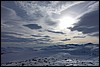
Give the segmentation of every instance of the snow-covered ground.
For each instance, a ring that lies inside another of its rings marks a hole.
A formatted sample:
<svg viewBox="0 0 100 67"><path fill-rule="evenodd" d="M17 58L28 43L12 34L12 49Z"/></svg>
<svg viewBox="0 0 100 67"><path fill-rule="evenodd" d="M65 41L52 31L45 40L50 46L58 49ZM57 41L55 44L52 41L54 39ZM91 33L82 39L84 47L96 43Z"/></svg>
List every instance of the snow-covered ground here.
<svg viewBox="0 0 100 67"><path fill-rule="evenodd" d="M82 44L82 45L75 44L59 45L50 46L36 47L32 48L34 47L1 47L1 66L99 66L99 45L90 43L86 44Z"/></svg>

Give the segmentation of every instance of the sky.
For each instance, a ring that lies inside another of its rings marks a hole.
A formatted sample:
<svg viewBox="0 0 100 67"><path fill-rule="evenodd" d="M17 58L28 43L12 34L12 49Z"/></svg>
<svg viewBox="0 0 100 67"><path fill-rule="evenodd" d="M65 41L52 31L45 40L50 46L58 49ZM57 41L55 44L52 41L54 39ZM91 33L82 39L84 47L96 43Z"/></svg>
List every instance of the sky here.
<svg viewBox="0 0 100 67"><path fill-rule="evenodd" d="M83 43L87 43L89 42L98 44L99 42L99 1L1 1L1 40L2 44L10 44L10 45L14 44L16 45L17 43L17 46L21 44L21 46L27 45L28 46L46 45L63 44L74 44L78 43L79 44Z"/></svg>

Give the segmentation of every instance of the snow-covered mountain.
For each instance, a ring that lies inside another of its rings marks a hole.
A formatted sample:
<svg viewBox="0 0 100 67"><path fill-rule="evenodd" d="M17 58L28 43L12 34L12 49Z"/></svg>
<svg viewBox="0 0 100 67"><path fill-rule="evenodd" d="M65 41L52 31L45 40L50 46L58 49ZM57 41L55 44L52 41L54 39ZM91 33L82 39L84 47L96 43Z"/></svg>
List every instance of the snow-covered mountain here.
<svg viewBox="0 0 100 67"><path fill-rule="evenodd" d="M97 44L88 43L86 44L74 44L58 45L49 46L37 47L32 48L34 47L1 47L1 65L4 66L98 66L99 64L99 45Z"/></svg>

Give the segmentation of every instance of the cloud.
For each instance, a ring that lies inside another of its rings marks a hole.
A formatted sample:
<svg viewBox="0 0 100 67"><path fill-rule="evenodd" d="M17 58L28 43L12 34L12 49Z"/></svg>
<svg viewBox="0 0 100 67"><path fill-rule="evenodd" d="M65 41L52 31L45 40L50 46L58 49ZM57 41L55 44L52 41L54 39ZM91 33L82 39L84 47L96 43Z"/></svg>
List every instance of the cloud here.
<svg viewBox="0 0 100 67"><path fill-rule="evenodd" d="M57 25L57 21L54 20L56 19L50 19L50 18L49 16L46 20L45 18L45 23L50 26L56 26Z"/></svg>
<svg viewBox="0 0 100 67"><path fill-rule="evenodd" d="M51 40L53 39L48 39L54 35L52 34L50 34L53 33L55 33L56 36L59 37L59 34L65 34L64 32L66 31L54 31L52 30L56 29L56 25L58 24L58 19L61 17L66 15L67 17L70 14L74 16L74 12L75 13L75 17L76 17L78 13L79 14L84 13L80 19L83 19L84 19L83 16L85 17L85 15L88 16L89 14L90 13L86 14L84 12L88 13L85 11L91 12L98 8L96 8L98 4L96 1L86 1L88 2L84 1L85 2L81 1L61 1L63 2L57 1L52 1L46 2L48 1L43 1L43 3L42 3L39 1L24 1L26 2L18 1L2 1L1 4L1 20L2 18L1 23L2 21L1 26L1 31L2 33L5 32L5 36L6 37L2 36L2 39L6 39L7 40L8 38L8 41L20 41L18 42L25 41L25 39L28 43L28 41L36 43L44 42L42 43L48 42L48 41L52 43ZM90 36L95 36L99 35L94 32L96 32L97 27L99 27L100 26L96 26L95 23L92 25L89 24L93 24L92 23L86 24L88 22L84 22L86 23L84 24L80 24L84 21L82 20L81 21L79 25L77 24L72 28L69 28L74 31L75 30L77 30L78 27L78 31L80 31L84 33L89 34L86 32L93 33L94 33L96 34L92 34L90 35L89 33ZM90 26L86 26L88 25L90 25ZM75 29L72 29L74 28L75 26ZM47 35L46 35L44 34L49 34ZM89 31L91 30L92 32ZM49 35L50 35L51 36L47 36ZM80 29L81 27L81 31ZM45 30L46 28L46 32ZM71 36L70 34L69 36ZM88 10L89 9L91 10ZM49 32L50 32L52 32L50 33ZM21 33L23 34L20 34ZM39 35L40 34L42 35ZM34 39L31 39L32 38ZM43 38L45 39L42 39Z"/></svg>
<svg viewBox="0 0 100 67"><path fill-rule="evenodd" d="M51 36L45 35L47 36L38 35L34 35L36 34L30 36L39 37L44 37L49 38Z"/></svg>
<svg viewBox="0 0 100 67"><path fill-rule="evenodd" d="M9 35L6 34L2 34L1 37L1 41L4 42L33 42L33 39L29 38L21 38Z"/></svg>
<svg viewBox="0 0 100 67"><path fill-rule="evenodd" d="M22 37L23 34L12 32L2 32L2 34L10 34L21 35Z"/></svg>
<svg viewBox="0 0 100 67"><path fill-rule="evenodd" d="M68 14L66 15L70 14L68 15L73 15L73 16L78 18L82 16L87 13L97 10L99 8L98 5L99 7L99 2L97 1L79 1L74 4L70 5L71 6L61 12L63 15ZM79 2L79 3L78 4L78 2Z"/></svg>
<svg viewBox="0 0 100 67"><path fill-rule="evenodd" d="M75 36L72 38L85 38L87 36Z"/></svg>
<svg viewBox="0 0 100 67"><path fill-rule="evenodd" d="M31 29L41 29L43 27L39 26L37 25L39 24L29 24L25 25L22 26L25 26Z"/></svg>
<svg viewBox="0 0 100 67"><path fill-rule="evenodd" d="M15 10L16 14L22 18L27 19L25 18L29 18L26 16L28 16L26 12L21 6L22 5L20 5L16 2L22 2L20 1L9 1L11 2L7 1L2 1L1 4L2 5L9 8L13 10ZM8 4L8 2L9 2L9 3Z"/></svg>
<svg viewBox="0 0 100 67"><path fill-rule="evenodd" d="M63 41L68 41L72 39L70 39L64 38L66 39L60 40Z"/></svg>
<svg viewBox="0 0 100 67"><path fill-rule="evenodd" d="M56 25L57 23L51 20L49 20L45 23L51 26L52 25Z"/></svg>
<svg viewBox="0 0 100 67"><path fill-rule="evenodd" d="M99 32L95 32L91 34L87 34L90 36L94 36L99 37Z"/></svg>
<svg viewBox="0 0 100 67"><path fill-rule="evenodd" d="M75 30L83 32L85 34L91 34L95 32L98 32L99 30L99 10L97 10L86 14L82 16L80 21L76 24L75 25L73 28L68 28L72 30L70 31L74 31Z"/></svg>
<svg viewBox="0 0 100 67"><path fill-rule="evenodd" d="M34 35L36 34L30 36L39 37L43 37L39 35Z"/></svg>
<svg viewBox="0 0 100 67"><path fill-rule="evenodd" d="M10 5L10 8L14 8L12 9L16 10L19 16L22 15L21 17L23 17L27 19L39 19L43 17L47 18L47 16L51 16L51 14L55 14L53 13L57 14L64 10L64 9L68 9L66 8L70 7L71 3L72 5L80 3L83 1L74 1L76 2L72 1L73 2L61 1L63 2L58 1L52 2L54 1L50 1L46 2L48 1L44 1L43 0L42 5L40 1L35 1L27 2L29 1L24 2L18 1L13 2L16 4L14 6L12 2L10 2L12 6L12 7ZM20 10L17 10L18 9Z"/></svg>
<svg viewBox="0 0 100 67"><path fill-rule="evenodd" d="M21 37L14 36L11 34L20 35L22 36L22 34L20 34L9 32L2 32L1 35L1 41L4 42L30 42L41 43L39 42L43 43L42 42L46 43L50 41L51 42L50 40L52 40L48 38L49 36L38 36L40 37L46 37L44 38L39 38L35 39L37 38L33 38L29 37L31 38L27 38L23 37L25 38ZM35 37L39 37L37 36L39 35L35 35ZM10 34L12 35L9 35Z"/></svg>
<svg viewBox="0 0 100 67"><path fill-rule="evenodd" d="M43 36L46 37L51 37L49 36Z"/></svg>
<svg viewBox="0 0 100 67"><path fill-rule="evenodd" d="M66 34L62 32L53 31L51 30L46 30L49 32L60 34Z"/></svg>
<svg viewBox="0 0 100 67"><path fill-rule="evenodd" d="M52 39L45 38L36 39L39 41L46 41L44 42L49 41Z"/></svg>
<svg viewBox="0 0 100 67"><path fill-rule="evenodd" d="M23 17L24 19L27 19L27 20L35 20L35 19L39 19L43 17L46 15L45 13L47 12L44 12L44 9L42 10L43 7L42 7L42 4L41 3L39 3L39 1L35 2L35 1L28 2L27 0L26 2L17 1L15 3L16 4L19 10L16 10L19 16ZM48 5L45 3L45 5ZM12 7L13 8L13 7ZM41 7L42 7L42 8ZM22 14L21 13L22 13Z"/></svg>
<svg viewBox="0 0 100 67"><path fill-rule="evenodd" d="M36 44L49 44L46 42L39 42Z"/></svg>
<svg viewBox="0 0 100 67"><path fill-rule="evenodd" d="M14 10L4 6L1 6L1 19L4 21L12 19L18 19L19 21L20 17L18 16L17 16L16 12Z"/></svg>

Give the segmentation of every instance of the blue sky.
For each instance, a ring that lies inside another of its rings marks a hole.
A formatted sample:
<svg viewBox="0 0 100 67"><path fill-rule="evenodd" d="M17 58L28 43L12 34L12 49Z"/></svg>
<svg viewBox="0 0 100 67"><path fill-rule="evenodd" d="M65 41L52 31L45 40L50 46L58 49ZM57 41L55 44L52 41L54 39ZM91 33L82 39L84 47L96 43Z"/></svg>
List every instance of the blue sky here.
<svg viewBox="0 0 100 67"><path fill-rule="evenodd" d="M9 44L12 43L19 43L17 44L25 43L30 44L30 43L34 45L35 44L43 44L47 45L54 44L58 44L63 43L61 44L78 43L86 43L90 42L95 43L99 43L99 1L2 1L1 4L1 41Z"/></svg>

